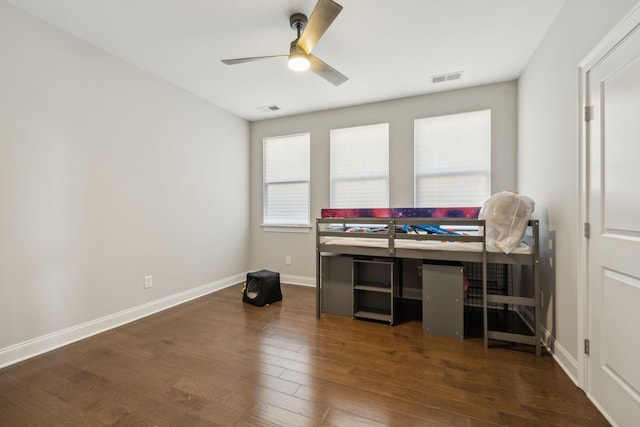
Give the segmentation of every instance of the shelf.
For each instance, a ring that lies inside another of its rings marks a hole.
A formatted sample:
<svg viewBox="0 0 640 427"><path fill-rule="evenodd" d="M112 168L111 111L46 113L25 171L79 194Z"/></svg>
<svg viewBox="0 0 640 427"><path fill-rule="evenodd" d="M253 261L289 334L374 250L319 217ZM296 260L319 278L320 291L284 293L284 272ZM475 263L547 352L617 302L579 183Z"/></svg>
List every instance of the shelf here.
<svg viewBox="0 0 640 427"><path fill-rule="evenodd" d="M379 257L365 258L359 258L355 257L353 261L357 263L368 263L381 264L379 263L388 264L392 264L395 262L394 259L387 257L383 257L377 258Z"/></svg>
<svg viewBox="0 0 640 427"><path fill-rule="evenodd" d="M382 321L392 323L392 316L390 312L386 311L371 309L365 309L367 308L356 311L358 312L354 313L354 318L360 318L372 320Z"/></svg>
<svg viewBox="0 0 640 427"><path fill-rule="evenodd" d="M354 285L354 290L362 291L366 291L386 293L391 293L391 288L390 284L363 283Z"/></svg>

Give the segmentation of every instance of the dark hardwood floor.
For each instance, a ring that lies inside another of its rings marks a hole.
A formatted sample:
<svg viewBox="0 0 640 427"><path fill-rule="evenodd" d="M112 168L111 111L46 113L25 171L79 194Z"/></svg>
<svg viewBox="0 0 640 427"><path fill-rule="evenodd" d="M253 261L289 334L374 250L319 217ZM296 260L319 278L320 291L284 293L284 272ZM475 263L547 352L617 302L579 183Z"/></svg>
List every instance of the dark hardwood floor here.
<svg viewBox="0 0 640 427"><path fill-rule="evenodd" d="M484 348L481 338L459 340L422 334L420 321L409 321L393 326L324 314L320 320L315 319L315 289L282 284L284 300L263 308L242 303L238 285L9 367L0 370L0 426L101 426L105 425L168 426L220 425L225 426L384 426L601 426L609 424L548 354L538 358L527 348Z"/></svg>

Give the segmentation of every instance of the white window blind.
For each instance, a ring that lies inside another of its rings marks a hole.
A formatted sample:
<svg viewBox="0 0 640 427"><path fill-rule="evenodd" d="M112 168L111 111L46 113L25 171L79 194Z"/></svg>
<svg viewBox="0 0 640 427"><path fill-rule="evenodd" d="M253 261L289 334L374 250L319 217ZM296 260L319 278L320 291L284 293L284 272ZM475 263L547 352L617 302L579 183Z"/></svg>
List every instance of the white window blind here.
<svg viewBox="0 0 640 427"><path fill-rule="evenodd" d="M263 221L264 225L310 225L310 134L303 134L269 138L263 139L263 180L264 184Z"/></svg>
<svg viewBox="0 0 640 427"><path fill-rule="evenodd" d="M373 125L330 130L330 207L335 208L376 208L389 206L389 125L387 123Z"/></svg>
<svg viewBox="0 0 640 427"><path fill-rule="evenodd" d="M491 195L491 110L481 110L472 112L418 119L414 121L414 196L415 207L446 207L479 206Z"/></svg>

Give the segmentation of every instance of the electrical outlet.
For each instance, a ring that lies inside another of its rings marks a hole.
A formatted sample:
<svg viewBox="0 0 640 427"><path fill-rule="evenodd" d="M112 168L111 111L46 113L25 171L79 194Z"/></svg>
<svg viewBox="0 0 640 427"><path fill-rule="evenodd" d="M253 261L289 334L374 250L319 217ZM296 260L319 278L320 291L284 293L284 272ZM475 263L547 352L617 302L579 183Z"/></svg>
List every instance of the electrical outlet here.
<svg viewBox="0 0 640 427"><path fill-rule="evenodd" d="M292 264L292 260L291 256L287 256L286 255L285 260L286 265L290 265Z"/></svg>
<svg viewBox="0 0 640 427"><path fill-rule="evenodd" d="M152 283L152 276L150 275L148 275L144 277L144 288L146 289L151 288L153 284Z"/></svg>

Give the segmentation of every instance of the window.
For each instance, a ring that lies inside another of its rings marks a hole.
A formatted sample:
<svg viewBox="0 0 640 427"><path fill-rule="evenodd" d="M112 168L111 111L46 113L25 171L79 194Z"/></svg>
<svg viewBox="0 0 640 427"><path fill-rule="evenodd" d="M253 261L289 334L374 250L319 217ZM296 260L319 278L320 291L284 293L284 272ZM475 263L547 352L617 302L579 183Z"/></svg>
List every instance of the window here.
<svg viewBox="0 0 640 427"><path fill-rule="evenodd" d="M291 226L299 225L310 226L310 134L302 134L263 139L263 176L264 190L263 221L264 225Z"/></svg>
<svg viewBox="0 0 640 427"><path fill-rule="evenodd" d="M491 194L491 110L483 110L472 112L419 119L414 121L414 202L416 207L449 207L480 206Z"/></svg>
<svg viewBox="0 0 640 427"><path fill-rule="evenodd" d="M330 207L335 208L383 208L389 206L389 125L387 123L373 125L330 130Z"/></svg>

